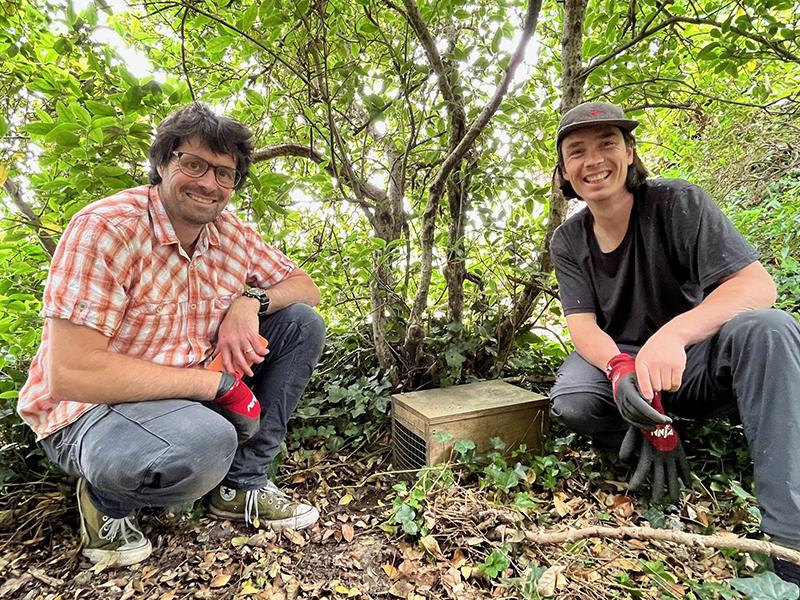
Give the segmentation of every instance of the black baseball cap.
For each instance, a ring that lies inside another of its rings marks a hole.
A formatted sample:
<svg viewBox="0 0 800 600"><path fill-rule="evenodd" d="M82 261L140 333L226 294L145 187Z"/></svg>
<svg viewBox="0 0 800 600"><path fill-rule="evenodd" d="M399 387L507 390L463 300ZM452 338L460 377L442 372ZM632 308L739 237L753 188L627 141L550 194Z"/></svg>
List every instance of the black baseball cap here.
<svg viewBox="0 0 800 600"><path fill-rule="evenodd" d="M601 124L606 124L616 126L625 131L631 131L639 125L638 121L626 118L625 114L622 109L611 103L599 102L587 102L574 107L564 114L560 122L557 134L557 147L559 147L564 137L573 131L583 127Z"/></svg>

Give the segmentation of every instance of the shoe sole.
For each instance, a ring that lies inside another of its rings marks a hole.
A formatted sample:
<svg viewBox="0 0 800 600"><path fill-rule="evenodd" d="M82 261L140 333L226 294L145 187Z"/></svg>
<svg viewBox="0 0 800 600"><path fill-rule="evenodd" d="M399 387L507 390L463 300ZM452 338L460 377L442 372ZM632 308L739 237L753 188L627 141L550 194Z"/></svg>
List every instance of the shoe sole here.
<svg viewBox="0 0 800 600"><path fill-rule="evenodd" d="M151 555L152 551L152 545L150 541L145 538L146 545L139 548L124 551L92 549L84 547L89 543L90 539L85 526L85 521L80 500L82 489L85 485L85 479L79 478L76 489L80 519L80 528L82 551L80 553L94 564L106 561L109 562L108 566L129 566L143 561ZM112 562L111 555L117 555Z"/></svg>
<svg viewBox="0 0 800 600"><path fill-rule="evenodd" d="M312 525L318 521L319 517L319 513L317 509L312 507L312 510L300 515L297 515L283 519L270 520L264 519L259 519L261 524L268 528L278 531L285 529L302 530ZM209 514L214 517L237 521L245 521L245 517L243 513L237 513L221 510L210 504L209 507Z"/></svg>

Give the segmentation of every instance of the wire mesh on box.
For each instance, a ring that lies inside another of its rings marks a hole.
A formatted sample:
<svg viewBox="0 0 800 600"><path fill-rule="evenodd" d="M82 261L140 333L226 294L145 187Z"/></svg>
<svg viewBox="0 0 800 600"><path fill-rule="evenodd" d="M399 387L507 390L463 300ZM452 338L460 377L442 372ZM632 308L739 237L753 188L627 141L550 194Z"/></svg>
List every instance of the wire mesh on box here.
<svg viewBox="0 0 800 600"><path fill-rule="evenodd" d="M420 469L426 465L426 443L424 439L406 427L395 419L393 419L392 424L393 464L395 469Z"/></svg>

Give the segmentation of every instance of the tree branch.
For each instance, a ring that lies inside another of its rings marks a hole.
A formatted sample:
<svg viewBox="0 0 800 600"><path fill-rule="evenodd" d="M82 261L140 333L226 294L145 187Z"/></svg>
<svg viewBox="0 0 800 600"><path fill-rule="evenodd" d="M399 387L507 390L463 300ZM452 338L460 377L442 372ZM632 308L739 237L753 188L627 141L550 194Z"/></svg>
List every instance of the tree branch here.
<svg viewBox="0 0 800 600"><path fill-rule="evenodd" d="M41 231L41 220L39 217L25 201L22 196L19 186L9 178L4 182L3 186L17 208L29 221L30 226L35 229L37 237L44 248L51 257L55 254L56 244L52 238Z"/></svg>
<svg viewBox="0 0 800 600"><path fill-rule="evenodd" d="M729 548L744 552L759 552L800 565L800 552L766 541L724 536L695 534L669 529L657 529L649 527L626 526L622 527L604 527L598 526L579 529L551 532L541 532L525 531L526 540L535 544L560 544L590 538L651 540L675 543L691 547L713 548L720 549Z"/></svg>
<svg viewBox="0 0 800 600"><path fill-rule="evenodd" d="M636 36L627 42L615 48L605 55L596 59L586 66L581 74L586 78L590 73L600 66L610 61L633 46L663 29L671 25L681 23L688 24L705 25L721 29L722 23L708 18L672 16L649 29L644 29ZM764 37L730 25L728 29L739 36L756 42L769 49L779 57L790 62L800 62L800 57L790 52L780 45Z"/></svg>
<svg viewBox="0 0 800 600"><path fill-rule="evenodd" d="M334 167L323 157L321 153L307 145L290 142L271 145L253 152L253 163L266 161L281 157L296 157L309 159L317 164L328 163L323 167L333 178L339 178L340 176ZM366 196L375 201L380 202L386 200L386 191L368 182L360 181L359 186ZM362 199L359 203L366 208L373 209L372 205Z"/></svg>
<svg viewBox="0 0 800 600"><path fill-rule="evenodd" d="M507 67L502 80L491 99L473 122L460 142L445 160L436 177L430 186L431 190L443 190L444 183L452 170L463 157L486 126L499 107L509 87L517 68L523 59L525 50L529 41L533 34L543 0L529 0L521 38L517 47Z"/></svg>

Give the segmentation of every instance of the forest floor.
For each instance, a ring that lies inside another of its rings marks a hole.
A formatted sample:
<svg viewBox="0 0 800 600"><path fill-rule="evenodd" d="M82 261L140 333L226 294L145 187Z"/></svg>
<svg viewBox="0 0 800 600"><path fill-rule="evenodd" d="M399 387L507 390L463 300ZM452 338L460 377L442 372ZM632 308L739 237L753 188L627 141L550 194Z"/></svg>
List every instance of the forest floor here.
<svg viewBox="0 0 800 600"><path fill-rule="evenodd" d="M459 598L740 598L726 581L734 577L751 577L764 566L747 554L647 540L588 539L561 545L536 545L526 542L524 532L599 526L647 525L690 532L740 536L757 533L757 516L751 496L738 484L706 486L708 475L702 475L692 491L684 491L679 506L649 507L644 497L625 496L623 480L628 474L626 466L600 457L587 447L565 445L539 460L537 469L522 470L514 492L506 478L505 491L489 484L490 474L497 481L497 468L481 467L440 469L415 482L385 470L391 455L386 443L369 454L345 457L319 454L295 463L290 456L280 469L279 484L296 497L308 499L320 507L321 519L314 527L298 532L255 531L242 524L208 518L200 501L192 512L172 516L154 508L139 512L140 523L153 544L153 555L141 564L126 568L89 564L79 552L74 492L67 480L7 488L14 505L4 504L5 533L0 526L0 597L26 600L236 598ZM421 531L415 535L401 535L397 508L413 516ZM716 470L725 457L701 456Z"/></svg>

